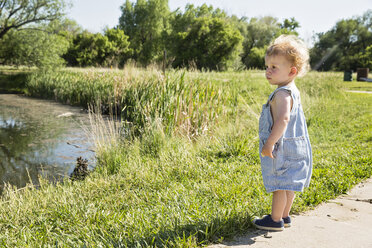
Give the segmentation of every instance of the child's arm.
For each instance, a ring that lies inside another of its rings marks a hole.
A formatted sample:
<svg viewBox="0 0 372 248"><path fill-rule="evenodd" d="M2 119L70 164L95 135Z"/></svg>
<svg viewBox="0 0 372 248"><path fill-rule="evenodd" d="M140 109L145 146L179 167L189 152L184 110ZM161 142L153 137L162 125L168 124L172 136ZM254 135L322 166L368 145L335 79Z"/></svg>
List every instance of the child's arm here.
<svg viewBox="0 0 372 248"><path fill-rule="evenodd" d="M288 123L290 119L290 113L292 105L292 99L290 94L286 91L280 90L275 95L273 100L270 105L271 105L271 109L273 120L274 121L270 135L267 140L262 149L262 156L268 156L273 158L272 152L274 148L275 143L278 141L285 131L287 127Z"/></svg>

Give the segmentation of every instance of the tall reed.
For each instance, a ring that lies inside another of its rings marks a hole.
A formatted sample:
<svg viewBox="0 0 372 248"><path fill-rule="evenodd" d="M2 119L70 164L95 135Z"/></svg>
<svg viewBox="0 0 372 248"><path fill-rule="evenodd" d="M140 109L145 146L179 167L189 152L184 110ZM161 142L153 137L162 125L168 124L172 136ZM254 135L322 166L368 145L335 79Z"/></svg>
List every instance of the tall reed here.
<svg viewBox="0 0 372 248"><path fill-rule="evenodd" d="M46 98L54 99L61 102L86 107L90 105L98 106L102 113L113 113L121 116L124 127L130 131L132 135L137 136L154 128L162 130L166 135L180 134L192 139L207 132L222 112L223 101L221 88L197 79L185 79L185 72L174 72L164 76L157 71L142 71L134 68L122 71L74 70L67 70L55 72L47 72L43 71L34 73L29 76L27 82L28 91L30 95Z"/></svg>

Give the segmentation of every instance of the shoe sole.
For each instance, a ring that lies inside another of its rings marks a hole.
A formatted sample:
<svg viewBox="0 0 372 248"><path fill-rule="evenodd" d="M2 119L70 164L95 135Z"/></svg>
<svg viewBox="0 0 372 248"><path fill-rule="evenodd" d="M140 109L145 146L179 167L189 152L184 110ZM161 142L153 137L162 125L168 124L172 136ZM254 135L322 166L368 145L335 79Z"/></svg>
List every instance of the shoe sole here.
<svg viewBox="0 0 372 248"><path fill-rule="evenodd" d="M254 223L255 227L262 230L273 231L283 231L284 229L284 227L277 227L279 228L272 227L260 226Z"/></svg>
<svg viewBox="0 0 372 248"><path fill-rule="evenodd" d="M284 228L288 228L291 227L291 223L287 223L287 225L285 222L284 227Z"/></svg>

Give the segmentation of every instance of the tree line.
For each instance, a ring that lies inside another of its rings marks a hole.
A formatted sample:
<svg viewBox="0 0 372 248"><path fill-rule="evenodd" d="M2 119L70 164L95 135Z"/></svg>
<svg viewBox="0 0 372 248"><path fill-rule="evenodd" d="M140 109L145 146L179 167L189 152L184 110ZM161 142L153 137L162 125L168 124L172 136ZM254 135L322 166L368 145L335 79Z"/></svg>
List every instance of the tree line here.
<svg viewBox="0 0 372 248"><path fill-rule="evenodd" d="M223 10L204 4L200 6L186 5L184 10L169 11L168 0L138 0L134 2L126 0L121 7L121 15L115 28L107 28L101 33L92 33L82 29L76 22L65 18L67 6L64 0L0 0L0 64L21 66L20 65L44 67L68 66L89 67L122 67L131 60L142 67L152 64L163 64L167 67L178 68L191 68L213 70L240 70L250 68L264 69L264 53L271 40L282 34L291 34L298 35L297 30L300 26L299 22L293 17L280 22L275 18L270 16L249 18L245 17L230 16ZM316 70L354 70L359 67L367 67L372 69L372 10L367 10L363 15L338 21L332 29L324 33L319 33L314 36L314 46L310 51L312 68Z"/></svg>

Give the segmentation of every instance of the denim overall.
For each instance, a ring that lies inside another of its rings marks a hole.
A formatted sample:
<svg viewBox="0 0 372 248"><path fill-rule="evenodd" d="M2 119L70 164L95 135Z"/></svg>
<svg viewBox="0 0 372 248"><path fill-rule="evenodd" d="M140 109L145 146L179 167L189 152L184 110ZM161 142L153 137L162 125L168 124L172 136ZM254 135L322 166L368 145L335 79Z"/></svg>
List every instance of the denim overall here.
<svg viewBox="0 0 372 248"><path fill-rule="evenodd" d="M309 186L312 170L312 152L306 123L301 103L300 93L293 82L291 85L278 88L270 94L268 101L263 106L259 122L259 151L260 155L263 180L266 190L269 193L278 190L298 191L302 192L304 188ZM271 132L273 121L270 108L270 102L278 90L285 90L291 95L293 102L288 125L283 135L274 146L273 154L274 159L267 156L261 157L262 148Z"/></svg>

